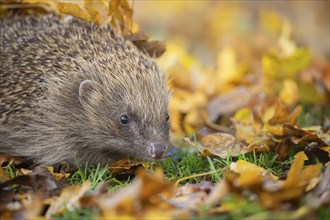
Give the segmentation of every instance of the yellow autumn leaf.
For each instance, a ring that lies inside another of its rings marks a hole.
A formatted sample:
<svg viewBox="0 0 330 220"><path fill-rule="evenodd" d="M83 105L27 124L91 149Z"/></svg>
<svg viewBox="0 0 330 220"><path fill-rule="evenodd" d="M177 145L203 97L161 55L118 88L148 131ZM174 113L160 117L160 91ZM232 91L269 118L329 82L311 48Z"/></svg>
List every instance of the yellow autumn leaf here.
<svg viewBox="0 0 330 220"><path fill-rule="evenodd" d="M295 77L298 72L307 67L310 62L310 52L308 49L304 48L298 48L298 49L288 56L283 59L281 65L282 70L287 74L286 77L291 78Z"/></svg>
<svg viewBox="0 0 330 220"><path fill-rule="evenodd" d="M274 52L270 52L262 57L262 65L265 75L271 79L276 80L276 79L293 78L297 75L298 72L307 67L310 61L310 53L308 49L303 48L299 48L296 50L291 54L286 57L280 57L276 54Z"/></svg>
<svg viewBox="0 0 330 220"><path fill-rule="evenodd" d="M229 82L234 80L238 78L236 70L237 66L236 55L236 53L234 49L230 47L226 47L218 54L218 58L217 63L219 69L218 70L218 80L221 82Z"/></svg>
<svg viewBox="0 0 330 220"><path fill-rule="evenodd" d="M262 59L262 64L263 70L266 76L272 79L280 78L278 76L278 75L281 69L281 62L277 56L274 53L270 52L269 53L263 56Z"/></svg>
<svg viewBox="0 0 330 220"><path fill-rule="evenodd" d="M293 106L298 101L300 97L299 96L298 86L296 82L297 81L295 81L291 79L285 79L282 83L283 86L281 91L279 95L281 100L286 104L290 106Z"/></svg>
<svg viewBox="0 0 330 220"><path fill-rule="evenodd" d="M253 121L252 113L250 109L248 108L242 108L240 109L235 113L234 118L245 124L252 123Z"/></svg>
<svg viewBox="0 0 330 220"><path fill-rule="evenodd" d="M287 178L284 183L284 187L288 188L292 187L297 184L297 182L299 179L301 171L303 168L304 162L304 158L305 158L303 154L300 154L296 156L295 159L292 164L289 171Z"/></svg>
<svg viewBox="0 0 330 220"><path fill-rule="evenodd" d="M47 0L49 1L41 0L22 0L23 5L24 3L28 4L35 5L39 6L46 10L48 12L53 12L58 13L57 5L57 1L55 0Z"/></svg>
<svg viewBox="0 0 330 220"><path fill-rule="evenodd" d="M270 107L266 109L263 113L261 117L262 117L262 122L265 123L269 122L274 116L275 115L275 111L278 109L275 110L276 106L268 106Z"/></svg>
<svg viewBox="0 0 330 220"><path fill-rule="evenodd" d="M263 168L259 166L252 163L248 162L244 160L239 160L230 164L230 170L234 172L234 173L243 174L247 172L251 173L249 174L254 174L249 178L254 178L258 176L262 177L266 175L267 175L272 178L270 179L277 180L278 180L278 177L270 173Z"/></svg>
<svg viewBox="0 0 330 220"><path fill-rule="evenodd" d="M284 22L282 29L282 32L280 37L278 43L281 49L281 50L285 56L289 56L290 55L296 51L296 43L292 40L290 39L291 33L291 24L288 22Z"/></svg>

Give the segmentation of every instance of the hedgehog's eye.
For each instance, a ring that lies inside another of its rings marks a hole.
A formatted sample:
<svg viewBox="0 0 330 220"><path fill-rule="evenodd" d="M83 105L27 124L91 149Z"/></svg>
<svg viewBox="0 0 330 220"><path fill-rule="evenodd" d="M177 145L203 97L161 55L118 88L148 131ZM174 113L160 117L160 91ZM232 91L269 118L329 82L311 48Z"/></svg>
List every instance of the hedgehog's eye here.
<svg viewBox="0 0 330 220"><path fill-rule="evenodd" d="M120 122L123 124L128 124L130 121L130 119L128 115L124 114L120 116Z"/></svg>
<svg viewBox="0 0 330 220"><path fill-rule="evenodd" d="M168 121L170 117L168 113L166 113L166 117L165 115L166 119L166 121Z"/></svg>

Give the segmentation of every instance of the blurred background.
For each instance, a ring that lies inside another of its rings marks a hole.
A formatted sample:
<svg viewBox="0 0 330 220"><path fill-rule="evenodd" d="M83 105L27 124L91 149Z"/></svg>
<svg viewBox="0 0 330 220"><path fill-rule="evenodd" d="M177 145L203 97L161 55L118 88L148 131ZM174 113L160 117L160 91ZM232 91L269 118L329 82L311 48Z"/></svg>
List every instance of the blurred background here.
<svg viewBox="0 0 330 220"><path fill-rule="evenodd" d="M324 0L304 0L284 1L278 0L274 1L270 0L264 1L254 0L244 1L218 1L206 0L200 1L196 0L186 1L173 0L175 1L162 0L152 1L145 0L132 1L135 19L140 26L140 30L150 33L157 38L162 39L166 39L170 42L175 42L180 43L192 53L208 64L215 63L212 59L218 50L228 45L236 46L242 56L245 50L235 41L244 40L244 42L259 49L252 54L258 55L265 47L275 45L283 29L283 24L287 22L294 28L291 32L292 37L299 46L305 46L310 48L315 55L324 55L329 59L329 38L330 40L329 21L330 1Z"/></svg>
<svg viewBox="0 0 330 220"><path fill-rule="evenodd" d="M159 58L159 62L169 75L172 97L170 105L171 119L171 126L175 134L188 135L208 124L230 126L232 117L244 107L250 108L252 112L265 110L257 110L261 105L263 109L275 108L274 112L282 112L278 118L289 115L296 106L300 106L298 122L303 126L316 124L329 125L330 105L329 107L330 75L329 66L330 48L329 44L330 34L329 1L222 1L147 1L140 0L132 2L134 18L139 25L139 31L145 32L151 35L155 40L167 40L167 51ZM287 123L283 120L277 124ZM280 110L278 105L282 106Z"/></svg>

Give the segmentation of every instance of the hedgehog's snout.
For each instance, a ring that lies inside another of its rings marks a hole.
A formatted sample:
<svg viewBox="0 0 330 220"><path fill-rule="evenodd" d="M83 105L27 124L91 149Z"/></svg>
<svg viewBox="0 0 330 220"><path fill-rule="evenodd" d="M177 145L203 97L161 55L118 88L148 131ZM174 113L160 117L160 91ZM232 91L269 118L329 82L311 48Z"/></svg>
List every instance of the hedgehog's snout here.
<svg viewBox="0 0 330 220"><path fill-rule="evenodd" d="M167 151L168 146L161 143L151 143L149 146L148 151L148 155L153 159L162 159L165 155Z"/></svg>

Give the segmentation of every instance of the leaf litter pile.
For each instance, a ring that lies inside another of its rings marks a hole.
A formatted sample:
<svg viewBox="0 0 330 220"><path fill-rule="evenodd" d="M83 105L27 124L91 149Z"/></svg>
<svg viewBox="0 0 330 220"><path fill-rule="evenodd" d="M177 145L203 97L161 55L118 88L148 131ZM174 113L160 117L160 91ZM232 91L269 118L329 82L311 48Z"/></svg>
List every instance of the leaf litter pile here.
<svg viewBox="0 0 330 220"><path fill-rule="evenodd" d="M259 219L304 219L309 218L330 219L330 82L329 43L314 44L309 47L311 40L295 33L295 27L290 21L290 16L285 16L277 9L285 7L287 11L298 14L297 20L302 19L299 9L324 20L329 17L329 2L305 3L299 6L294 2L264 7L254 3L241 3L199 1L190 4L178 1L159 2L155 5L121 0L76 1L6 0L0 6L0 15L4 15L11 11L38 16L48 13L68 14L99 25L111 24L116 31L140 49L155 57L167 73L172 94L169 108L170 116L172 144L180 150L171 149L168 158L161 162L153 163L139 163L128 161L120 161L107 167L79 167L74 171L64 162L56 167L39 166L28 169L21 160L4 155L0 155L0 219L35 218L75 219L79 218L130 219L170 219L209 218L232 219L236 218ZM139 25L133 18L133 10L151 16L140 18L142 24L151 29L155 26L167 28L174 37L167 41L150 40L150 36L139 31ZM329 20L326 32L306 27L306 31L329 36ZM197 26L202 24L206 27L198 30L188 26L190 22ZM251 22L252 13L257 13L257 21ZM176 20L178 16L182 17L181 21ZM301 43L295 43L296 37Z"/></svg>

